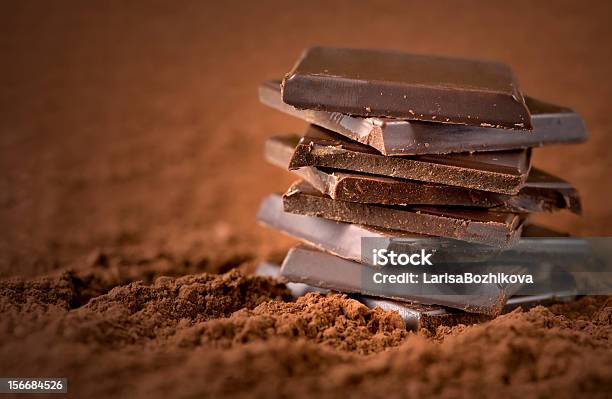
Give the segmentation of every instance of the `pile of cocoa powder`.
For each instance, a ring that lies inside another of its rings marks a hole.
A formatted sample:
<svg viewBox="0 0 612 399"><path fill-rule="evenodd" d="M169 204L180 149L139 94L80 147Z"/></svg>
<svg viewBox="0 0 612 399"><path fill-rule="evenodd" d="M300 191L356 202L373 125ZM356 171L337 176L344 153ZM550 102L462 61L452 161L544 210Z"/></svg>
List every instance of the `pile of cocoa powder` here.
<svg viewBox="0 0 612 399"><path fill-rule="evenodd" d="M148 283L137 281L113 287L105 273L92 270L68 271L51 276L29 279L4 279L0 285L0 375L41 376L68 376L71 395L82 397L102 396L119 393L127 397L161 397L178 392L182 395L248 397L259 396L332 397L350 392L377 397L427 396L436 397L476 396L485 391L507 396L604 397L612 390L612 298L586 297L572 303L515 311L489 322L469 326L439 327L436 332L407 332L398 313L369 308L343 294L312 293L293 301L285 287L269 278L253 276L237 270L218 275L206 273L177 277L157 277Z"/></svg>

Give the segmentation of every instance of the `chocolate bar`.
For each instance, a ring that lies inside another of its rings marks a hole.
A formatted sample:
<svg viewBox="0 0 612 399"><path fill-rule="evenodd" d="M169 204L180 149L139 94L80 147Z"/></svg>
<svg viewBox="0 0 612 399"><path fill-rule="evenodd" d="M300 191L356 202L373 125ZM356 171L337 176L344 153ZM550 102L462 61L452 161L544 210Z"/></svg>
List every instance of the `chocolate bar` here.
<svg viewBox="0 0 612 399"><path fill-rule="evenodd" d="M402 302L360 295L352 295L353 298L371 309L378 307L386 311L396 311L406 324L406 329L416 331L424 328L434 333L438 326L452 326L460 324L472 324L488 320L492 317L481 314L462 312L456 310L433 305L425 305L417 303ZM295 299L310 292L315 292L326 293L328 290L301 283L292 283L290 282L285 284ZM255 274L261 276L266 276L276 278L280 278L280 266L267 262L260 262L256 269Z"/></svg>
<svg viewBox="0 0 612 399"><path fill-rule="evenodd" d="M281 267L281 276L289 281L347 293L353 293L390 299L406 302L416 302L427 305L438 305L466 311L472 313L479 313L494 316L500 314L507 300L518 288L513 286L504 286L497 284L480 284L471 290L471 294L433 293L424 293L421 286L413 287L407 283L397 289L388 285L367 284L377 269L331 255L319 251L302 245L298 245L290 250Z"/></svg>
<svg viewBox="0 0 612 399"><path fill-rule="evenodd" d="M559 143L578 143L587 140L587 132L580 116L571 109L551 104L528 97L524 98L532 116L533 130L525 134L509 134L506 129L489 128L444 124L373 117L367 118L332 112L303 109L298 109L281 101L280 81L266 81L259 87L259 99L264 104L288 114L335 132L360 143L371 146L384 155L391 156L433 154L444 154L458 152L493 151L535 147Z"/></svg>
<svg viewBox="0 0 612 399"><path fill-rule="evenodd" d="M516 245L502 251L495 247L464 242L452 239L378 228L348 223L317 217L284 212L281 195L271 194L263 200L257 214L257 220L264 225L282 232L318 249L346 259L358 262L372 264L371 254L362 250L363 238L369 239L377 248L408 252L413 252L423 249L436 252L435 257L436 263L445 264L470 263L488 261L510 261L523 258L542 263L559 263L570 264L569 259L574 259L581 263L586 264L584 260L589 258L590 246L584 239L572 238L564 234L536 225L525 225L521 236Z"/></svg>
<svg viewBox="0 0 612 399"><path fill-rule="evenodd" d="M561 302L570 302L575 300L578 296L574 290L562 290L560 291L553 291L537 295L517 295L509 298L504 307L503 312L506 313L510 312L518 308L527 309L541 305L548 305Z"/></svg>
<svg viewBox="0 0 612 399"><path fill-rule="evenodd" d="M355 295L355 299L361 302L369 308L379 307L386 311L396 311L406 323L406 329L416 331L424 329L434 333L439 326L453 326L461 324L468 325L491 320L491 317L483 314L469 313L434 305L423 305L416 303L410 303L359 295ZM569 302L576 299L576 293L572 291L560 291L537 295L513 296L508 299L502 310L502 313L508 313L517 308L528 309L535 306L552 304L562 302Z"/></svg>
<svg viewBox="0 0 612 399"><path fill-rule="evenodd" d="M292 297L297 298L306 294L310 292L317 292L324 293L328 292L328 290L300 283L293 283L289 282L285 284L291 293ZM255 275L262 276L271 277L277 279L280 277L280 266L270 262L264 261L258 264L255 271Z"/></svg>
<svg viewBox="0 0 612 399"><path fill-rule="evenodd" d="M371 258L362 254L362 238L375 239L379 248L391 249L397 247L406 252L413 252L421 249L436 250L436 263L464 263L485 261L503 258L510 259L527 258L531 260L552 263L556 262L555 255L564 259L587 259L589 254L589 244L582 239L569 237L565 234L532 224L524 226L521 237L514 246L502 253L495 247L469 243L447 238L433 237L421 234L409 233L336 221L319 217L284 212L282 198L279 194L271 194L263 200L257 214L257 221L264 225L282 232L318 249L349 260L371 264ZM397 238L401 240L398 245Z"/></svg>
<svg viewBox="0 0 612 399"><path fill-rule="evenodd" d="M371 147L351 141L337 134L311 124L295 149L289 165L290 170L308 166L345 170L383 176L436 183L507 194L517 194L522 187L527 177L530 167L530 150L516 150L474 153L464 153L441 155L424 155L409 157L389 157L381 155Z"/></svg>
<svg viewBox="0 0 612 399"><path fill-rule="evenodd" d="M478 210L472 209L421 207L396 207L373 204L364 204L333 200L321 193L304 181L298 181L292 185L283 197L284 210L288 212L311 216L317 216L334 220L414 233L436 236L501 247L511 245L520 237L524 217L520 214Z"/></svg>
<svg viewBox="0 0 612 399"><path fill-rule="evenodd" d="M510 195L476 190L459 187L372 175L355 172L345 172L323 168L303 167L293 170L294 174L300 176L319 191L337 200L352 202L392 205L426 205L463 206L487 208L494 208L498 211L523 212L537 212L567 209L577 214L581 214L581 203L576 189L568 182L537 169L531 170L523 187L517 195ZM287 169L295 147L299 141L299 137L295 135L270 137L265 144L265 157L271 163L282 168Z"/></svg>
<svg viewBox="0 0 612 399"><path fill-rule="evenodd" d="M311 245L319 249L346 259L361 261L361 240L363 237L382 238L401 237L426 238L427 236L358 225L357 224L343 223L328 219L284 212L282 197L277 194L271 194L263 200L257 214L258 222L287 234Z"/></svg>
<svg viewBox="0 0 612 399"><path fill-rule="evenodd" d="M352 115L373 116L444 123L515 129L532 129L530 114L512 71L507 65L501 63L434 56L407 54L389 50L369 50L314 47L305 51L291 72L286 75L282 83L282 98L284 102L298 108L329 111Z"/></svg>
<svg viewBox="0 0 612 399"><path fill-rule="evenodd" d="M490 316L474 313L469 313L434 305L425 305L417 303L404 302L354 294L351 296L371 309L378 307L386 311L396 311L406 324L406 329L416 331L423 329L433 332L440 326L452 326L460 324L472 324L490 320ZM502 311L503 313L507 313L519 307L528 309L534 306L573 301L577 297L575 291L552 291L544 294L536 295L513 296L508 299ZM301 283L285 283L295 299L309 292L317 292L326 293L328 290ZM255 275L280 278L280 266L269 262L262 262L256 267Z"/></svg>
<svg viewBox="0 0 612 399"><path fill-rule="evenodd" d="M354 297L369 308L374 308L378 307L386 311L397 311L406 324L406 330L418 331L424 329L434 333L439 326L443 326L452 327L460 324L469 325L491 320L491 316L484 314L463 312L457 310L435 305L425 305L417 303L403 302L360 295Z"/></svg>

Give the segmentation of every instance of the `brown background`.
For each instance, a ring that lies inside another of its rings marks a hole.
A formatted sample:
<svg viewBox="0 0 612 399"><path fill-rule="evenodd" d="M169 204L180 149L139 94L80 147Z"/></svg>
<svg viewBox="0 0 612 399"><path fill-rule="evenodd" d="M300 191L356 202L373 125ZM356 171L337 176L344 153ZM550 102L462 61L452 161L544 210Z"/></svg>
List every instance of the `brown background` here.
<svg viewBox="0 0 612 399"><path fill-rule="evenodd" d="M26 1L6 2L0 15L0 198L0 275L37 274L63 266L101 247L122 251L126 248L200 256L214 249L257 257L286 248L291 241L255 225L254 216L260 199L270 192L284 190L292 178L286 173L265 164L261 156L263 139L273 133L302 130L305 124L258 104L256 91L259 81L279 77L289 70L303 48L315 44L344 46L397 48L405 51L495 59L511 64L527 94L572 107L581 113L592 136L588 144L537 149L534 164L573 182L584 196L584 216L546 215L536 218L550 226L583 235L610 235L612 215L609 169L612 117L609 100L612 96L611 8L608 2L412 2L314 2L222 2Z"/></svg>

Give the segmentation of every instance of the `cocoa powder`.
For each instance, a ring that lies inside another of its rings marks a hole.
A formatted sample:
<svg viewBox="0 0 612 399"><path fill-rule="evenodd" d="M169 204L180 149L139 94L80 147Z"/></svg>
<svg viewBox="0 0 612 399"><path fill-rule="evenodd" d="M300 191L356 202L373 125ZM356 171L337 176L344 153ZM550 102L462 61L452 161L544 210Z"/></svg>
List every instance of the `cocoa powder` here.
<svg viewBox="0 0 612 399"><path fill-rule="evenodd" d="M399 345L407 334L403 321L397 312L386 312L379 308L371 310L359 302L339 294L328 294L310 293L294 302L271 301L263 303L252 310L243 309L234 313L229 318L212 320L195 326L185 331L178 337L179 346L189 346L200 345L227 348L245 343L273 339L280 337L290 339L304 339L345 351L350 351L362 354L379 352L387 348Z"/></svg>
<svg viewBox="0 0 612 399"><path fill-rule="evenodd" d="M477 396L483 391L512 396L538 397L544 394L564 398L582 394L605 397L612 387L612 329L610 321L612 302L608 297L585 297L578 302L516 311L490 321L470 326L440 326L434 333L407 333L398 314L377 309L369 309L344 295L312 293L291 302L285 288L271 279L244 275L234 271L223 275L204 274L177 278L162 277L149 284L137 282L115 288L74 309L88 286L73 273L29 280L11 280L0 283L0 304L3 314L0 347L0 373L66 375L73 383L74 391L86 396L117 391L133 397L155 397L173 386L183 386L183 394L244 397L277 395L333 397L349 390L376 397L399 397L410 395L444 397ZM83 383L93 378L99 382L94 386ZM121 372L122 379L106 377ZM126 385L125 379L139 383Z"/></svg>

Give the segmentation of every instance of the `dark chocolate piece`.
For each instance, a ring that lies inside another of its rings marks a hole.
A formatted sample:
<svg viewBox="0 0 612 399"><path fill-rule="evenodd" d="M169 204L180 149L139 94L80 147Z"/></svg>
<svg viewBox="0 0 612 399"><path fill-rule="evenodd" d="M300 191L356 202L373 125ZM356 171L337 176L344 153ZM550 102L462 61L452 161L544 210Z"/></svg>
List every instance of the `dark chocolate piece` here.
<svg viewBox="0 0 612 399"><path fill-rule="evenodd" d="M439 326L451 327L460 324L469 325L491 320L491 316L474 313L470 313L435 305L423 305L416 303L403 302L360 295L354 297L369 308L379 307L386 311L396 311L406 323L407 330L420 331L422 328L434 334ZM527 309L541 305L549 305L561 302L569 302L576 299L576 293L572 291L562 291L536 295L513 296L508 299L501 313L508 313L517 308Z"/></svg>
<svg viewBox="0 0 612 399"><path fill-rule="evenodd" d="M579 214L581 210L581 203L576 189L566 181L536 169L532 169L523 188L515 195L510 195L476 190L459 187L372 175L354 172L345 172L323 168L303 167L292 171L318 190L334 199L352 202L392 205L425 205L464 206L484 208L494 208L499 211L522 212L539 212L566 209ZM271 163L286 170L299 139L296 135L270 137L265 144L265 157Z"/></svg>
<svg viewBox="0 0 612 399"><path fill-rule="evenodd" d="M367 284L364 280L369 278L377 270L364 265L337 257L302 245L298 245L290 250L281 266L281 276L289 281L347 293L353 293L390 299L406 302L416 302L427 305L440 305L462 310L472 313L480 313L495 316L500 314L507 299L514 292L517 287L503 287L497 284L481 284L474 288L474 294L431 294L423 293L419 286L413 290L410 285L406 284L398 290L391 291L388 285Z"/></svg>
<svg viewBox="0 0 612 399"><path fill-rule="evenodd" d="M501 253L498 248L485 245L471 244L451 239L366 226L327 219L319 217L284 212L282 198L279 194L271 194L263 200L257 214L257 221L321 250L349 260L368 263L372 259L362 258L362 238L377 239L377 247L389 249L396 247L407 252L413 252L421 249L436 250L436 263L461 263L478 262L501 258L512 259L528 258L533 261L551 263L556 262L555 255L567 259L586 259L590 246L581 238L571 238L564 234L536 225L528 225L523 228L521 237L516 245L505 253ZM401 238L401 245L396 244L397 238ZM561 241L559 237L567 237Z"/></svg>
<svg viewBox="0 0 612 399"><path fill-rule="evenodd" d="M404 302L361 295L356 295L355 298L371 309L378 307L386 311L397 311L406 324L406 330L418 331L424 329L432 333L436 331L439 326L443 326L452 327L460 324L469 325L492 320L491 316L484 314L474 313L470 313L435 305L427 305L416 303Z"/></svg>
<svg viewBox="0 0 612 399"><path fill-rule="evenodd" d="M391 156L453 153L457 152L494 151L534 147L559 143L578 143L587 140L587 132L580 116L570 109L526 97L526 103L532 115L533 130L525 134L510 134L504 129L489 128L444 124L373 117L367 118L331 112L305 109L301 110L284 103L281 98L280 81L266 81L259 87L259 97L261 102L271 107L314 124L333 131L353 140L373 147L384 155Z"/></svg>
<svg viewBox="0 0 612 399"><path fill-rule="evenodd" d="M366 306L371 309L378 307L386 311L396 311L405 322L407 330L417 331L423 329L433 332L440 326L454 326L460 324L473 324L490 320L491 317L483 314L473 313L469 313L434 305L426 305L417 303L403 302L361 295L353 295L352 297ZM285 283L295 299L309 292L319 292L324 293L329 291L329 290L301 283ZM280 277L280 266L266 262L261 262L257 267L255 274L257 275L278 278Z"/></svg>
<svg viewBox="0 0 612 399"><path fill-rule="evenodd" d="M396 311L405 322L407 330L417 331L422 329L426 329L431 332L435 332L438 326L454 326L460 324L472 324L484 321L491 320L490 316L474 313L469 313L439 306L407 302L403 302L355 294L351 296L371 309L378 307L386 311ZM301 283L292 283L290 282L285 284L295 299L310 292L318 292L325 293L329 290ZM267 262L261 262L257 267L255 275L279 278L281 267L277 265Z"/></svg>
<svg viewBox="0 0 612 399"><path fill-rule="evenodd" d="M312 166L352 171L397 178L415 180L507 194L517 194L527 178L530 167L530 150L520 150L474 153L463 153L443 155L425 155L409 157L388 157L380 154L372 148L349 140L337 134L311 124L295 149L294 153L289 165L291 170L307 166Z"/></svg>
<svg viewBox="0 0 612 399"><path fill-rule="evenodd" d="M507 65L495 62L410 54L387 50L346 49L315 47L305 51L291 72L286 75L282 83L282 97L284 102L298 108L330 111L353 115L387 117L445 123L516 129L532 129L530 114L512 71Z"/></svg>
<svg viewBox="0 0 612 399"><path fill-rule="evenodd" d="M263 200L257 215L257 220L264 225L278 230L318 249L349 260L371 264L371 256L363 257L366 252L362 252L362 238L376 239L370 242L378 248L406 252L413 252L424 249L436 252L435 259L436 263L443 264L470 263L488 261L514 261L518 259L526 259L545 264L567 264L570 259L587 260L591 249L589 244L580 238L571 238L566 234L562 234L540 226L528 225L523 228L522 235L516 245L503 251L496 247L464 242L448 238L434 237L418 234L353 224L317 217L284 212L281 195L273 194Z"/></svg>
<svg viewBox="0 0 612 399"><path fill-rule="evenodd" d="M547 293L536 295L517 295L509 298L504 307L503 312L506 313L510 312L519 307L525 310L540 305L549 305L562 302L569 302L574 301L577 297L576 291L571 290L564 291L554 291Z"/></svg>
<svg viewBox="0 0 612 399"><path fill-rule="evenodd" d="M328 292L328 290L300 283L292 283L290 282L285 284L295 299L306 294L310 292L317 292L324 293ZM271 277L279 280L280 274L280 266L266 261L259 263L255 271L255 275Z"/></svg>
<svg viewBox="0 0 612 399"><path fill-rule="evenodd" d="M372 204L364 204L333 200L321 193L304 181L299 181L292 185L283 197L284 210L288 212L311 216L317 216L339 221L366 225L408 232L456 239L471 242L497 246L507 246L513 244L520 236L524 218L519 214L455 208L413 207L395 207Z"/></svg>
<svg viewBox="0 0 612 399"><path fill-rule="evenodd" d="M277 194L271 194L263 200L257 214L257 221L309 244L319 249L344 258L356 261L361 261L361 241L362 237L384 238L399 237L424 238L428 236L370 227L348 223L344 223L328 219L284 212L282 197ZM437 240L436 244L440 244L441 240Z"/></svg>
<svg viewBox="0 0 612 399"><path fill-rule="evenodd" d="M472 324L490 320L492 317L483 314L469 313L434 305L425 305L417 303L404 302L355 294L351 296L371 309L378 307L386 311L396 311L404 321L408 330L416 331L424 329L434 333L439 326L452 326L460 324ZM540 305L547 305L562 302L570 302L577 298L575 291L560 291L537 295L513 296L508 299L502 313L508 313L519 307L526 309ZM302 296L309 292L328 292L328 290L301 283L286 283L294 298ZM280 266L267 262L261 262L257 267L255 275L280 278Z"/></svg>

